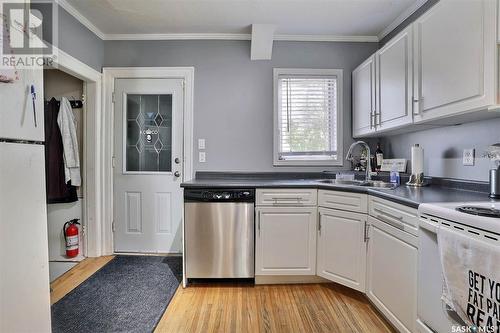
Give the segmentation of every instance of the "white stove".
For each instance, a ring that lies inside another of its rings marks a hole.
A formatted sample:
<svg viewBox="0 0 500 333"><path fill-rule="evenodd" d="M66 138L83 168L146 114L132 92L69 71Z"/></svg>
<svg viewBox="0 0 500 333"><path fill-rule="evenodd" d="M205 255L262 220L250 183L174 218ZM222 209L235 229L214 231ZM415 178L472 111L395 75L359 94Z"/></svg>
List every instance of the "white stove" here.
<svg viewBox="0 0 500 333"><path fill-rule="evenodd" d="M431 332L446 333L453 331L453 326L460 326L464 325L455 313L446 308L441 300L443 278L437 240L437 231L439 227L450 228L463 233L472 238L479 239L500 246L500 217L497 217L500 212L500 201L485 201L483 202L463 202L428 204L421 204L418 209L419 215L418 281L418 314L417 327L418 331L427 333Z"/></svg>
<svg viewBox="0 0 500 333"><path fill-rule="evenodd" d="M494 233L500 234L500 201L495 201L478 202L462 202L448 203L426 204L420 204L418 211L420 216L428 216L431 224L432 222L432 217L436 217L467 226Z"/></svg>

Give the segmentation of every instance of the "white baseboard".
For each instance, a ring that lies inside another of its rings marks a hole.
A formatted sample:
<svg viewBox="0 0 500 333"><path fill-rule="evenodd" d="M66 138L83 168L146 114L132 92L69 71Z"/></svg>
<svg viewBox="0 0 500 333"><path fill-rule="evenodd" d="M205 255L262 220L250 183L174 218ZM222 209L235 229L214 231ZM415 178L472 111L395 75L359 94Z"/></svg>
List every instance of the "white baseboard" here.
<svg viewBox="0 0 500 333"><path fill-rule="evenodd" d="M295 284L318 283L327 283L332 282L321 277L317 276L313 276L305 275L307 276L287 275L276 276L274 275L262 275L260 276L255 276L255 285L268 284Z"/></svg>

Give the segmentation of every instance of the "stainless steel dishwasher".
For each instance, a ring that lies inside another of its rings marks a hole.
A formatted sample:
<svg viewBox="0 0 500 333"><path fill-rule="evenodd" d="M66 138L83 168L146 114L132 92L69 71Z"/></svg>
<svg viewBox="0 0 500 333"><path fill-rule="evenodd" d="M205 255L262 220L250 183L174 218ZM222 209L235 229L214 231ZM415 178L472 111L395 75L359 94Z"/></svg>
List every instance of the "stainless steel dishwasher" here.
<svg viewBox="0 0 500 333"><path fill-rule="evenodd" d="M254 219L255 189L184 189L185 224L185 238L186 278L254 278Z"/></svg>

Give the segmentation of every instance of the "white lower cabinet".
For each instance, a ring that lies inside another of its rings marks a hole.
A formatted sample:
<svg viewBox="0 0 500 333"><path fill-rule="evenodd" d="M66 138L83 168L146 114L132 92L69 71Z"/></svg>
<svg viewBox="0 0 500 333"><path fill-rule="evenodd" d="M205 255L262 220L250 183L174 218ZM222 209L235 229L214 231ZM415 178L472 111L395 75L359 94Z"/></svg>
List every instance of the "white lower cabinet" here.
<svg viewBox="0 0 500 333"><path fill-rule="evenodd" d="M417 313L417 237L403 231L370 216L368 220L370 226L368 246L367 282L366 291L367 296L373 303L400 332L415 332Z"/></svg>
<svg viewBox="0 0 500 333"><path fill-rule="evenodd" d="M255 275L316 275L316 246L317 224L317 207L257 207L256 212L256 234Z"/></svg>
<svg viewBox="0 0 500 333"><path fill-rule="evenodd" d="M331 209L319 208L318 246L317 249L317 275L330 280L365 293L366 260L367 242L366 232L367 224L367 215L363 214Z"/></svg>

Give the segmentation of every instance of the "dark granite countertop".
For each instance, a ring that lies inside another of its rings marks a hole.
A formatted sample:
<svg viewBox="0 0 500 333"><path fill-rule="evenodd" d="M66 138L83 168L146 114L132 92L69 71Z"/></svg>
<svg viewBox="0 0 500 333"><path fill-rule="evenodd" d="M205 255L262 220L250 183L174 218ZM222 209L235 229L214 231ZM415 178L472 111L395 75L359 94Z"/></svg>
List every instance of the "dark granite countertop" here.
<svg viewBox="0 0 500 333"><path fill-rule="evenodd" d="M412 207L417 209L420 203L454 202L462 202L485 201L490 200L486 192L475 191L453 188L432 184L424 187L416 188L402 185L394 189L377 189L358 186L345 186L321 183L318 178L314 179L308 178L298 179L294 177L287 179L282 176L274 178L268 174L266 177L256 177L249 174L248 179L242 176L234 177L229 174L227 177L221 175L217 176L199 178L180 184L184 188L314 188L350 192L365 193L386 199Z"/></svg>

